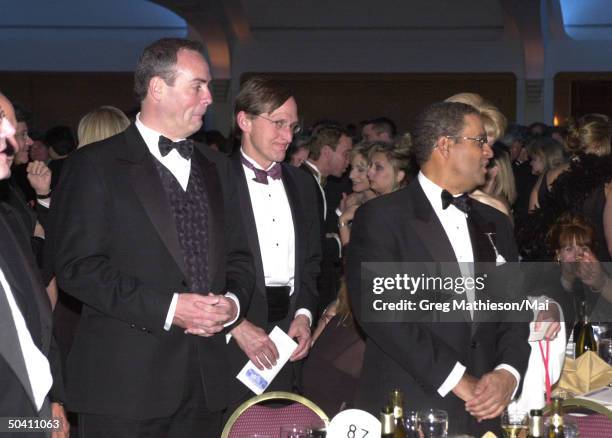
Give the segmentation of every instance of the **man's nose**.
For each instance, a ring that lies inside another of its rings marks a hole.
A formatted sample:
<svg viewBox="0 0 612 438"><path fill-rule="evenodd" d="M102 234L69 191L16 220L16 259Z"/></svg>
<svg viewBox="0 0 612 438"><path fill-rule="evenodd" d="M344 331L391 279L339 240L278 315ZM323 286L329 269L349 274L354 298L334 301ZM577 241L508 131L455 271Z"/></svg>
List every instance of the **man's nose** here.
<svg viewBox="0 0 612 438"><path fill-rule="evenodd" d="M483 154L486 158L490 158L489 159L493 157L493 152L491 146L488 144L490 143L485 143L483 147Z"/></svg>

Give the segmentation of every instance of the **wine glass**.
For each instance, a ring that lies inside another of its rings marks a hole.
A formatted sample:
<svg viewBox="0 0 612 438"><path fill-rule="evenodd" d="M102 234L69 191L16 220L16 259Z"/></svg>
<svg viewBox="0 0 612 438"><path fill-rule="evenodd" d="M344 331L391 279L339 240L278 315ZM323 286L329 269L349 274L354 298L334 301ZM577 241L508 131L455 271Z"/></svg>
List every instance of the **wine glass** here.
<svg viewBox="0 0 612 438"><path fill-rule="evenodd" d="M501 426L504 431L506 438L517 438L522 430L528 430L529 421L528 412L519 409L515 406L511 405L505 409L501 417Z"/></svg>
<svg viewBox="0 0 612 438"><path fill-rule="evenodd" d="M417 412L417 420L419 428L424 438L442 438L447 436L448 430L448 415L446 411L433 409L426 410L421 410Z"/></svg>

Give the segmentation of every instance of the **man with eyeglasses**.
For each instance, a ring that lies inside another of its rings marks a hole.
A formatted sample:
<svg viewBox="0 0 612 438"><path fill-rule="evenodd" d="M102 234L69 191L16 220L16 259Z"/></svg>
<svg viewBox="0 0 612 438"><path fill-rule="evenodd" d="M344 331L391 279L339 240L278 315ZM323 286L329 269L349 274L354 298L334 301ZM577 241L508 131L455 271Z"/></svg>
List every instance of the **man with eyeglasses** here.
<svg viewBox="0 0 612 438"><path fill-rule="evenodd" d="M473 262L517 261L518 255L509 219L496 210L469 198L467 194L485 182L487 163L492 156L481 117L476 109L466 104L444 102L429 106L419 115L413 128L413 149L421 171L406 188L368 202L359 208L354 220L347 257L347 283L356 318L367 335L364 363L355 405L375 413L384 402L390 390L400 388L407 394L413 409L437 408L447 411L451 433L468 433L479 436L488 430L501 433L498 417L516 392L526 368L529 349L527 342L528 323L507 323L507 314L500 315L496 322L481 323L473 312L442 313L441 309L414 313L374 313L367 304L373 289L361 288L364 283L369 284L367 268L363 269L362 262L411 262L401 269L415 270L412 275L439 278L447 271L457 278L475 277ZM438 290L434 293L420 291L411 303L420 307L424 298L443 305L447 297ZM482 296L468 286L458 300L469 303ZM428 271L431 262L441 262L433 273ZM387 322L373 322L375 316ZM455 298L455 289L448 296Z"/></svg>
<svg viewBox="0 0 612 438"><path fill-rule="evenodd" d="M267 389L293 392L297 389L300 361L308 354L311 340L311 327L318 303L316 284L320 261L320 239L315 186L311 177L301 170L283 162L287 148L300 128L296 101L289 90L277 82L259 77L253 77L244 83L236 99L234 112L235 124L241 135L241 148L233 156L233 169L238 183L242 217L248 236L248 242L255 259L256 285L246 317L231 331L231 339L228 339L231 359L230 401L236 406L251 396L250 390L234 377L249 359L260 369L269 368L276 364L279 354L268 334L276 325L297 341L298 347Z"/></svg>
<svg viewBox="0 0 612 438"><path fill-rule="evenodd" d="M53 416L61 429L51 435L50 428L46 431L25 433L21 436L34 436L58 438L68 436L69 427L61 401L63 401L61 374L57 349L52 337L52 323L51 306L42 281L37 271L27 231L12 208L0 202L0 389L0 417L6 418L25 417L45 419L51 424ZM22 143L15 138L17 124L13 107L10 101L0 93L0 180L6 180L11 174L10 164L15 153L19 152ZM14 437L11 430L3 430ZM3 427L9 426L5 419Z"/></svg>

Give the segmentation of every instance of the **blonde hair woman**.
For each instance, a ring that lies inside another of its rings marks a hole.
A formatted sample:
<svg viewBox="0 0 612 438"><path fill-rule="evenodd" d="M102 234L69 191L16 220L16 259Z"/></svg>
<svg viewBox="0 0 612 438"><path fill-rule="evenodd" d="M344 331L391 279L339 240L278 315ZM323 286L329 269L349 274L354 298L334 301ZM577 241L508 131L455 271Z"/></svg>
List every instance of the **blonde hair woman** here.
<svg viewBox="0 0 612 438"><path fill-rule="evenodd" d="M78 137L78 148L88 144L103 140L114 135L121 133L129 126L130 122L126 115L122 111L115 107L111 106L102 106L85 115L79 122L77 133Z"/></svg>
<svg viewBox="0 0 612 438"><path fill-rule="evenodd" d="M488 205L511 217L511 206L516 199L516 191L514 178L511 169L506 169L505 164L496 161L496 156L490 160L495 164L488 169L487 181L485 185L473 191L469 196L479 201ZM478 94L465 92L453 95L445 100L447 102L455 102L467 104L472 106L478 110L481 116L487 137L487 143L492 147L496 140L504 135L507 124L507 119L499 110L495 105ZM492 194L491 189L494 185L498 194ZM500 195L502 191L506 194L502 197ZM504 166L503 170L500 166ZM499 155L496 150L496 155Z"/></svg>

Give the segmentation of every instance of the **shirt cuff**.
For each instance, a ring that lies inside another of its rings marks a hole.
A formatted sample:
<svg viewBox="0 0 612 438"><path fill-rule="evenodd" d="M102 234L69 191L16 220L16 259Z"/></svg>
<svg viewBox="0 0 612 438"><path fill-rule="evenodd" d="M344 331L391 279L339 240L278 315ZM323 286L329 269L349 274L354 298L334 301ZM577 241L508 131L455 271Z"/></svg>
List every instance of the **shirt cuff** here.
<svg viewBox="0 0 612 438"><path fill-rule="evenodd" d="M336 233L328 233L328 237L331 238L335 239L336 243L338 244L339 254L339 258L342 258L342 245L341 240L338 234Z"/></svg>
<svg viewBox="0 0 612 438"><path fill-rule="evenodd" d="M177 305L178 299L178 293L174 293L169 308L166 318L165 322L164 327L163 327L165 331L169 331L171 327L175 313Z"/></svg>
<svg viewBox="0 0 612 438"><path fill-rule="evenodd" d="M495 368L495 370L501 370L501 369L505 370L509 372L514 376L516 380L516 384L514 390L512 394L511 399L514 399L521 379L519 372L513 367L510 365L502 363Z"/></svg>
<svg viewBox="0 0 612 438"><path fill-rule="evenodd" d="M436 390L441 397L445 397L459 382L463 376L467 368L461 364L461 363L457 361L453 369L441 386Z"/></svg>
<svg viewBox="0 0 612 438"><path fill-rule="evenodd" d="M224 324L224 327L227 327L231 325L237 321L240 315L240 303L236 295L230 292L225 293L225 297L230 299L234 301L236 305L237 309L237 311L236 315L234 319Z"/></svg>
<svg viewBox="0 0 612 438"><path fill-rule="evenodd" d="M308 309L304 308L299 308L295 313L294 318L298 316L299 315L305 315L309 320L309 326L312 326L312 323L313 319L312 314Z"/></svg>

